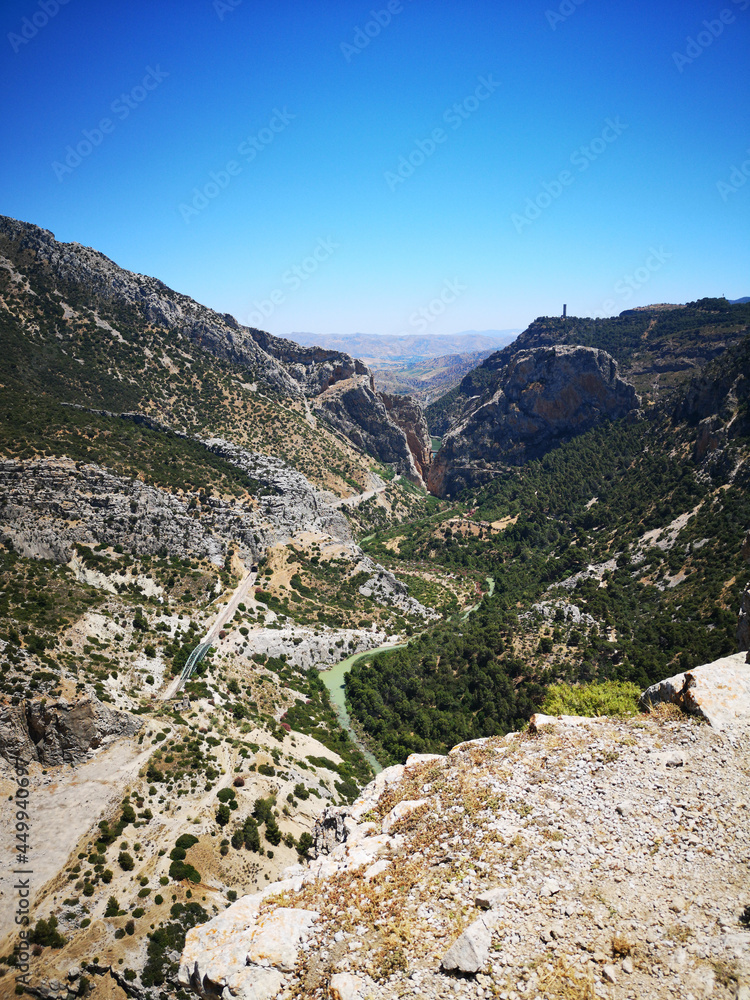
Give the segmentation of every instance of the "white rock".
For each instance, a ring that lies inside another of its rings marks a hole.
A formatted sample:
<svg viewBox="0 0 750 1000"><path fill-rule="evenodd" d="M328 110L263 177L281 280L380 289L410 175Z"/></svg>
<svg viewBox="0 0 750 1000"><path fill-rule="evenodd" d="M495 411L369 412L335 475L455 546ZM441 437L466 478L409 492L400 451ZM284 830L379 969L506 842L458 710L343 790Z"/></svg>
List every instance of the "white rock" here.
<svg viewBox="0 0 750 1000"><path fill-rule="evenodd" d="M402 819L422 806L426 804L428 800L423 798L418 800L405 800L398 803L384 818L382 822L382 830L384 834L388 834L393 827Z"/></svg>
<svg viewBox="0 0 750 1000"><path fill-rule="evenodd" d="M645 707L663 702L675 703L685 711L697 714L706 719L712 727L721 730L730 729L739 724L750 722L750 669L744 652L726 657L664 680L648 688L641 696L641 705Z"/></svg>
<svg viewBox="0 0 750 1000"><path fill-rule="evenodd" d="M483 918L479 918L468 927L446 953L442 960L442 968L447 971L456 970L473 974L484 968L488 961L491 938L490 930Z"/></svg>
<svg viewBox="0 0 750 1000"><path fill-rule="evenodd" d="M509 889L499 888L487 889L475 897L475 904L478 908L487 910L492 909L497 909L507 898L509 894Z"/></svg>
<svg viewBox="0 0 750 1000"><path fill-rule="evenodd" d="M222 1000L266 1000L272 1000L277 994L282 986L284 977L281 973L273 969L253 967L249 967L236 973L228 979L227 985L222 992Z"/></svg>
<svg viewBox="0 0 750 1000"><path fill-rule="evenodd" d="M304 934L319 916L317 912L300 909L279 908L270 914L259 919L252 933L247 951L247 963L259 965L264 962L284 972L292 972L296 964L299 944Z"/></svg>
<svg viewBox="0 0 750 1000"><path fill-rule="evenodd" d="M361 997L364 986L364 981L359 977L346 973L339 973L332 976L329 985L329 989L332 1000L357 1000Z"/></svg>
<svg viewBox="0 0 750 1000"><path fill-rule="evenodd" d="M602 970L602 975L605 980L613 984L617 982L617 972L616 968L612 965L605 965Z"/></svg>

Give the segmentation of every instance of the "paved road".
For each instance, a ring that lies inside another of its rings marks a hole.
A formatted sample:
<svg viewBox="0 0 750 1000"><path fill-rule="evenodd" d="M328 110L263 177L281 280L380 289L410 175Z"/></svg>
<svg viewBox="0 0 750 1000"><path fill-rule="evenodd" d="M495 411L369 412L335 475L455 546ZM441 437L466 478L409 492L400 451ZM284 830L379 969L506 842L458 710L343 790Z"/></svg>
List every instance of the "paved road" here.
<svg viewBox="0 0 750 1000"><path fill-rule="evenodd" d="M234 615L239 604L243 602L254 585L257 578L257 571L249 571L234 592L227 605L220 611L209 630L196 646L209 641L218 639L219 633ZM171 682L162 694L160 699L167 701L175 697L181 687L182 679L178 674Z"/></svg>

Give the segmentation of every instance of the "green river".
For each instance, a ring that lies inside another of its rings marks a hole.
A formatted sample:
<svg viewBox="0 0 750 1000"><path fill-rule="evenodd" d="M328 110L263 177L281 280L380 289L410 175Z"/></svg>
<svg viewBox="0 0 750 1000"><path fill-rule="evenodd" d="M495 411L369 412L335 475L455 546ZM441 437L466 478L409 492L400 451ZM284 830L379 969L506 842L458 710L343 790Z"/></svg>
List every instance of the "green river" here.
<svg viewBox="0 0 750 1000"><path fill-rule="evenodd" d="M382 767L376 759L367 749L357 735L352 726L351 718L346 707L345 690L345 677L356 661L367 657L371 657L382 652L405 648L406 644L389 644L352 655L343 660L327 671L321 672L321 677L329 693L332 703L336 710L338 719L343 728L348 732L352 740L361 751L373 768L376 774L382 771ZM480 606L477 604L464 611L461 616L463 621ZM494 577L487 577L489 588L489 597L494 593L495 585Z"/></svg>

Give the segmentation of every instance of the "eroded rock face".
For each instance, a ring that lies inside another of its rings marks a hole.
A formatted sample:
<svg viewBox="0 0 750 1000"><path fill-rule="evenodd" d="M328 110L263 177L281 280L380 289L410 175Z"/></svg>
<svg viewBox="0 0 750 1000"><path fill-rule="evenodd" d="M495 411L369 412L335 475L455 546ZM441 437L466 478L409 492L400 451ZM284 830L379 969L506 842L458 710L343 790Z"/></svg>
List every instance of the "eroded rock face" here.
<svg viewBox="0 0 750 1000"><path fill-rule="evenodd" d="M91 695L72 703L63 699L30 701L0 707L0 754L8 760L19 759L26 763L35 760L46 765L80 762L89 751L96 749L111 738L134 736L142 728L142 722L127 713L112 710Z"/></svg>
<svg viewBox="0 0 750 1000"><path fill-rule="evenodd" d="M64 563L72 559L75 543L115 545L125 539L132 554L152 555L165 550L170 556L206 558L216 565L222 565L229 540L238 543L248 561L255 562L262 548L264 537L270 537L259 514L237 504L214 498L208 500L199 520L190 516L188 501L140 481L116 475L95 464L76 464L67 458L35 460L0 460L0 538L9 540L22 555Z"/></svg>
<svg viewBox="0 0 750 1000"><path fill-rule="evenodd" d="M490 384L469 406L458 424L446 437L430 471L429 484L431 491L439 495L455 494L466 487L487 482L503 467L520 465L545 453L557 445L608 419L622 418L637 411L641 402L633 387L618 376L617 362L604 350L578 346L555 346L521 351L513 355L505 366L490 376Z"/></svg>
<svg viewBox="0 0 750 1000"><path fill-rule="evenodd" d="M424 414L421 408L412 397L408 396L382 393L383 402L391 419L406 434L407 444L417 469L422 479L426 481L432 459L432 441Z"/></svg>
<svg viewBox="0 0 750 1000"><path fill-rule="evenodd" d="M312 406L315 413L324 418L362 450L377 457L380 461L395 464L400 473L420 484L429 461L431 443L425 420L420 408L414 401L392 403L390 411L385 399L395 400L375 390L372 377L369 373L355 375L332 385L313 400Z"/></svg>

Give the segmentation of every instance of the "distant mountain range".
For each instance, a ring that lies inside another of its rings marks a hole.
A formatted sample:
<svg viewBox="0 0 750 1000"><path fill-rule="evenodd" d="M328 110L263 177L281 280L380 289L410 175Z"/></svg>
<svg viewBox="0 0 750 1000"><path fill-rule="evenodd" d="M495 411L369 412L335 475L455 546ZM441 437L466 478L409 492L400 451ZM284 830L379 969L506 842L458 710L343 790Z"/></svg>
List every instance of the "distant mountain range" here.
<svg viewBox="0 0 750 1000"><path fill-rule="evenodd" d="M363 359L407 362L422 358L431 358L480 352L504 347L511 342L520 331L516 329L492 330L481 331L471 330L450 335L414 336L398 336L363 334L359 333L341 335L333 334L323 335L306 332L291 333L289 339L303 346L316 346L331 350L338 350Z"/></svg>
<svg viewBox="0 0 750 1000"><path fill-rule="evenodd" d="M750 302L750 296L746 296L735 300L729 300L731 304L745 304Z"/></svg>

